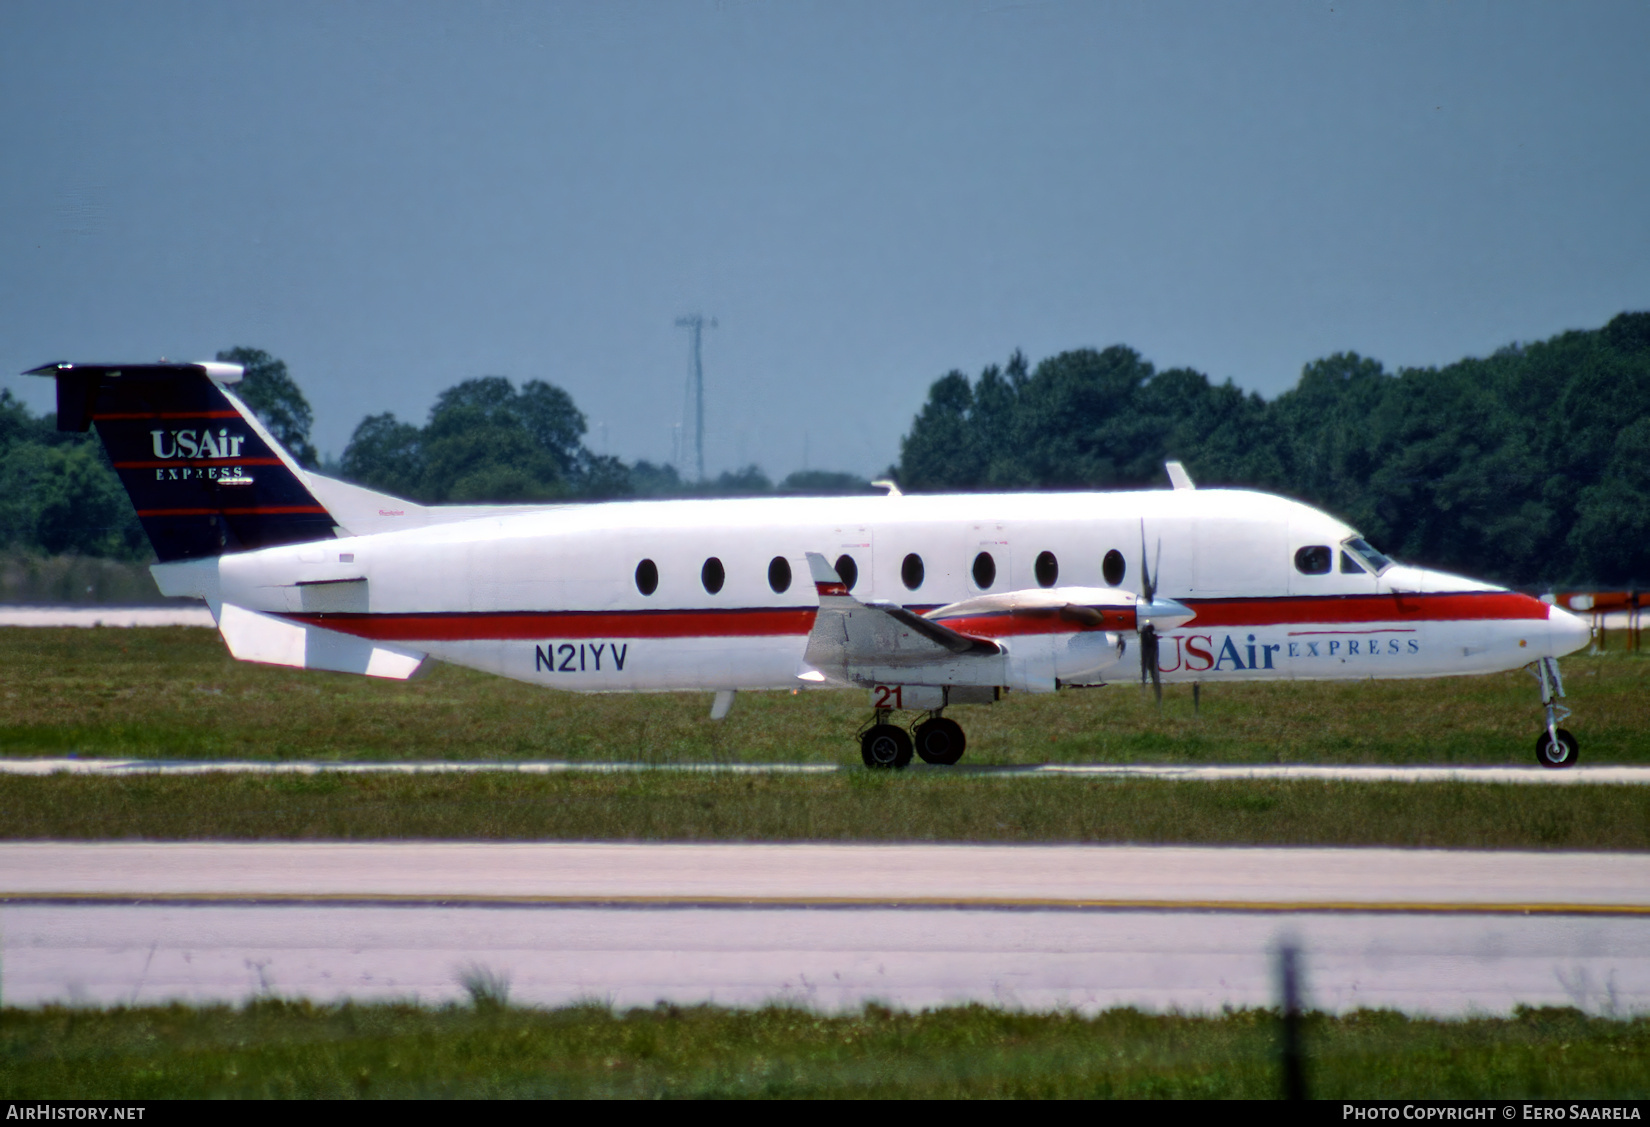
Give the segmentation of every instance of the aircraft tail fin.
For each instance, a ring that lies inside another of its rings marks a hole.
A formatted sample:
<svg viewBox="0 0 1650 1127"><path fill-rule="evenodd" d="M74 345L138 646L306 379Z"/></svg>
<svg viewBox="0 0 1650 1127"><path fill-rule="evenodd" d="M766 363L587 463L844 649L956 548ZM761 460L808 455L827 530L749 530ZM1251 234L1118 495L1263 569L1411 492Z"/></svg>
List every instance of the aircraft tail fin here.
<svg viewBox="0 0 1650 1127"><path fill-rule="evenodd" d="M311 489L306 474L228 387L242 376L241 366L223 363L48 364L25 373L56 378L59 430L84 431L94 425L162 563L334 537L337 522Z"/></svg>

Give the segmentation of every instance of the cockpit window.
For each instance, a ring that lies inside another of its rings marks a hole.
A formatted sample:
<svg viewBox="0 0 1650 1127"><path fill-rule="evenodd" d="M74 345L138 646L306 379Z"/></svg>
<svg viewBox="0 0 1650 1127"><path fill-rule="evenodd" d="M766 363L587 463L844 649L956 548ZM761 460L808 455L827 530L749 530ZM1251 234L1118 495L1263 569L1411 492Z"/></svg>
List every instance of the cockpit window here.
<svg viewBox="0 0 1650 1127"><path fill-rule="evenodd" d="M1344 550L1341 571L1348 572L1357 569L1357 563L1347 557L1355 557L1369 572L1378 575L1392 565L1393 561L1374 548L1366 541L1361 538L1353 537L1343 542L1342 546Z"/></svg>
<svg viewBox="0 0 1650 1127"><path fill-rule="evenodd" d="M1302 574L1313 575L1326 574L1330 572L1333 558L1330 548L1326 545L1312 545L1298 549L1294 558L1295 566Z"/></svg>

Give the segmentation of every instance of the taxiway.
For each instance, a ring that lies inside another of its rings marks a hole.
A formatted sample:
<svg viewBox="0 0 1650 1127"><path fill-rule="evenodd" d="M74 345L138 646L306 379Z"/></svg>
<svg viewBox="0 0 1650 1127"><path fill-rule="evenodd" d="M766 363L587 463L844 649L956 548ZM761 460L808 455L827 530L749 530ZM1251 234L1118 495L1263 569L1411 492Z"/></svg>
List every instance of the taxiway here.
<svg viewBox="0 0 1650 1127"><path fill-rule="evenodd" d="M510 773L536 775L578 773L615 774L655 772L695 774L783 775L860 773L862 766L813 763L663 763L584 761L238 761L52 757L48 758L0 758L0 775L40 776L61 773L92 776L248 774L264 775ZM1090 777L1176 781L1299 780L1358 782L1457 782L1527 785L1650 785L1650 765L1580 765L1559 771L1531 766L1252 764L1195 765L1175 764L1055 764L935 767L913 763L910 771L1014 777Z"/></svg>
<svg viewBox="0 0 1650 1127"><path fill-rule="evenodd" d="M969 1001L1091 1010L1120 1005L1199 1011L1273 1002L1272 961L1279 942L1298 943L1307 964L1311 1004L1329 1011L1388 1006L1419 1013L1503 1012L1518 1004L1558 1004L1617 1014L1650 1011L1650 855L1396 850L1088 846L487 844L244 844L0 843L0 990L8 1004L239 1001L251 995L455 1000L476 967L510 981L513 999L543 1005L595 998L619 1005L792 1002L836 1010L874 1000L912 1007Z"/></svg>

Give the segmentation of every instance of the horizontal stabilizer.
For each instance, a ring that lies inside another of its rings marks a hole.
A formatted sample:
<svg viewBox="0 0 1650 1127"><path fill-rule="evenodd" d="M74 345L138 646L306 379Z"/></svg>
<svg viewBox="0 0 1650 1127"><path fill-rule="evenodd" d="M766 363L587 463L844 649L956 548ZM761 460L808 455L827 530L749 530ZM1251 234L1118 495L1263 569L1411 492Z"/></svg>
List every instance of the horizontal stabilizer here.
<svg viewBox="0 0 1650 1127"><path fill-rule="evenodd" d="M565 503L500 504L494 505L442 505L428 506L310 471L301 471L303 480L340 528L351 535L364 535L524 513L575 507Z"/></svg>
<svg viewBox="0 0 1650 1127"><path fill-rule="evenodd" d="M409 528L423 527L431 523L426 507L361 486L308 471L301 471L304 482L341 528L354 535L366 535Z"/></svg>
<svg viewBox="0 0 1650 1127"><path fill-rule="evenodd" d="M404 680L418 671L425 654L346 635L318 626L298 623L231 604L222 605L218 625L232 655L239 660L301 668L325 670Z"/></svg>

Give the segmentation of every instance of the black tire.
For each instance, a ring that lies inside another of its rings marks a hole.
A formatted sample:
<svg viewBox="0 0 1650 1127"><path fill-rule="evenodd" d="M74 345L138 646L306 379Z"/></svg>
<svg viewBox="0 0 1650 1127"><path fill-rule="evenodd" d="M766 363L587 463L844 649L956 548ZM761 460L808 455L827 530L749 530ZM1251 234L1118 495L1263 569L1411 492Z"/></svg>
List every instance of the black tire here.
<svg viewBox="0 0 1650 1127"><path fill-rule="evenodd" d="M963 729L956 721L946 718L933 718L919 725L914 732L916 753L927 763L937 765L953 765L959 761L966 749L966 739Z"/></svg>
<svg viewBox="0 0 1650 1127"><path fill-rule="evenodd" d="M878 769L902 769L910 763L913 751L911 739L903 729L891 724L877 724L868 729L861 737L863 763L869 768Z"/></svg>
<svg viewBox="0 0 1650 1127"><path fill-rule="evenodd" d="M1542 730L1536 745L1536 759L1543 767L1554 769L1572 767L1579 759L1579 744L1575 737L1568 730L1560 728L1556 730L1559 742L1555 748L1549 732Z"/></svg>

